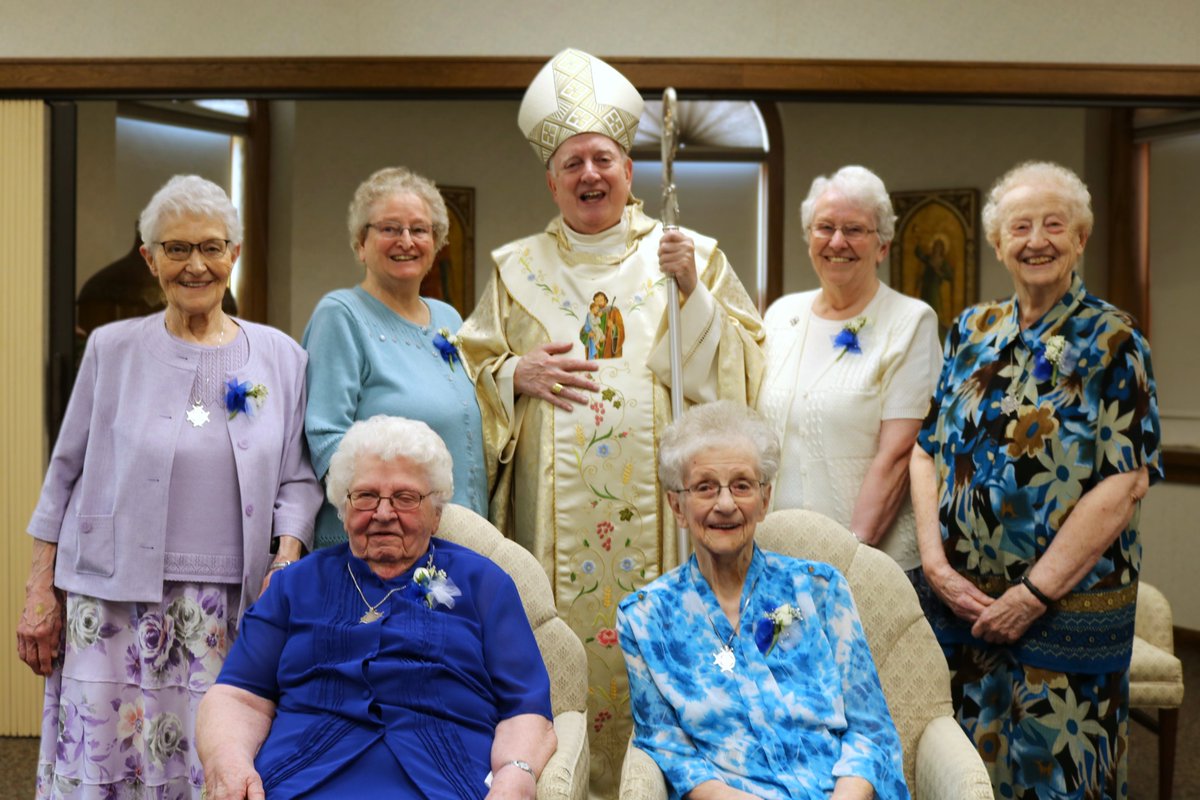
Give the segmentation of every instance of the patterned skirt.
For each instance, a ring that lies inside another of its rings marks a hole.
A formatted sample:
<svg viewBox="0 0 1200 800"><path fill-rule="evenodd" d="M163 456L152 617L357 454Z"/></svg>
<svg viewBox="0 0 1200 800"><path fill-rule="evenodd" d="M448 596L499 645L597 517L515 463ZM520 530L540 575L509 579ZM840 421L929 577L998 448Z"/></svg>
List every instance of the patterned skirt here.
<svg viewBox="0 0 1200 800"><path fill-rule="evenodd" d="M36 797L81 800L97 798L200 798L203 776L193 743L197 705L218 674L236 632L228 610L238 608L240 588L233 584L168 583L161 603L110 602L68 592L63 654L46 683Z"/></svg>
<svg viewBox="0 0 1200 800"><path fill-rule="evenodd" d="M996 797L1017 800L1124 800L1128 797L1127 756L1129 715L1127 671L1095 675L1058 672L1019 664L1006 648L943 644L951 674L951 692L957 719L976 746L990 774Z"/></svg>

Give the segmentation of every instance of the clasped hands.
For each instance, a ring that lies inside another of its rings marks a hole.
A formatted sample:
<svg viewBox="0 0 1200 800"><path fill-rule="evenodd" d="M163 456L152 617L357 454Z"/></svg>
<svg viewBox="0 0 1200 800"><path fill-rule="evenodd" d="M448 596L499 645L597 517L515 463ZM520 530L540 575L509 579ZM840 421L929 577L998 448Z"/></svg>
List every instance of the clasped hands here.
<svg viewBox="0 0 1200 800"><path fill-rule="evenodd" d="M513 374L513 383L516 394L540 399L565 411L570 411L574 404L585 405L591 401L585 392L600 391L600 386L586 375L599 369L596 362L567 355L575 346L570 342L551 342L534 348L520 357ZM693 240L677 229L664 230L658 249L659 266L662 273L676 280L682 300L686 300L696 288L698 281Z"/></svg>
<svg viewBox="0 0 1200 800"><path fill-rule="evenodd" d="M925 573L934 591L958 617L972 623L971 634L993 644L1010 644L1020 639L1035 620L1045 613L1046 607L1021 584L1014 585L997 598L989 596L957 572L947 562Z"/></svg>

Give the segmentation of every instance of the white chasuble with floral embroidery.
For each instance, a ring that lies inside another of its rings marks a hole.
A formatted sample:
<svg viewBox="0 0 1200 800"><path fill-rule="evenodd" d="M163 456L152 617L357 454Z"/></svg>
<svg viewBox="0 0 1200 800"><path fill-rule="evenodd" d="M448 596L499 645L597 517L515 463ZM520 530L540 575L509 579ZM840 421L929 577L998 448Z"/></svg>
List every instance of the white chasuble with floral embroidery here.
<svg viewBox="0 0 1200 800"><path fill-rule="evenodd" d="M591 238L569 233L559 217L543 233L510 243L492 253L498 269L460 335L460 351L476 384L490 459L493 523L536 555L551 578L559 613L584 642L589 668L588 714L592 797L616 797L621 764L631 730L626 671L614 628L617 602L675 565L677 531L657 478L656 443L670 416L669 390L663 381L666 281L656 263L661 226L641 213L640 203L629 206L620 226ZM695 240L697 270L702 285L684 307L685 390L690 402L726 397L752 403L761 373L760 322L748 297L713 240L688 232ZM602 388L568 413L538 399L514 394L512 377L518 357L548 342L572 342L571 357L593 361L599 370L585 374Z"/></svg>

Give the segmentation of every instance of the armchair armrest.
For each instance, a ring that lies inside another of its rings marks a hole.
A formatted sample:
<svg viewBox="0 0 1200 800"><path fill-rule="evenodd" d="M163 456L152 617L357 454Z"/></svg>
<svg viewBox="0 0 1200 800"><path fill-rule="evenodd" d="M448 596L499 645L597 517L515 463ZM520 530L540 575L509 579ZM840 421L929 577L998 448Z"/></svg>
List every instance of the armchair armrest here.
<svg viewBox="0 0 1200 800"><path fill-rule="evenodd" d="M654 760L645 752L634 746L631 737L626 753L622 769L619 792L619 800L666 800L668 795L664 777Z"/></svg>
<svg viewBox="0 0 1200 800"><path fill-rule="evenodd" d="M940 716L931 720L920 737L916 759L916 787L910 787L915 800L993 800L994 796L988 773L974 745L952 717Z"/></svg>
<svg viewBox="0 0 1200 800"><path fill-rule="evenodd" d="M1135 635L1140 637L1150 644L1169 653L1173 653L1173 619L1171 606L1162 592L1155 587L1143 581L1139 583L1137 601L1135 624Z"/></svg>
<svg viewBox="0 0 1200 800"><path fill-rule="evenodd" d="M553 723L557 739L557 748L543 770L537 785L537 800L583 800L587 797L589 774L589 764L585 716L580 711L562 711L554 717Z"/></svg>

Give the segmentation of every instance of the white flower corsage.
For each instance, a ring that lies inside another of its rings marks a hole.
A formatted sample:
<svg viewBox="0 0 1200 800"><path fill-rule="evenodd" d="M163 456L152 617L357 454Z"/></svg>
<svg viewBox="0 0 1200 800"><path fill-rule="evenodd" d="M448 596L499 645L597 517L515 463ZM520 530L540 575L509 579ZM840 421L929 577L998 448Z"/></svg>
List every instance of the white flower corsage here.
<svg viewBox="0 0 1200 800"><path fill-rule="evenodd" d="M440 605L453 608L455 604L455 598L461 596L461 591L445 571L434 566L432 554L426 566L418 568L414 572L412 585L415 589L418 596L422 598L428 607L432 609Z"/></svg>
<svg viewBox="0 0 1200 800"><path fill-rule="evenodd" d="M755 629L755 641L758 648L765 656L769 655L786 631L796 620L801 619L801 613L791 604L785 603L765 613Z"/></svg>

